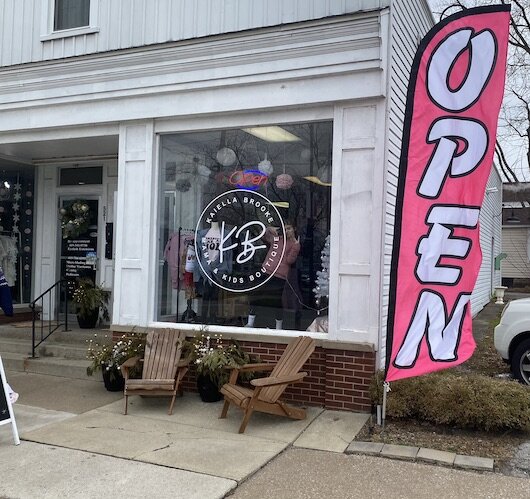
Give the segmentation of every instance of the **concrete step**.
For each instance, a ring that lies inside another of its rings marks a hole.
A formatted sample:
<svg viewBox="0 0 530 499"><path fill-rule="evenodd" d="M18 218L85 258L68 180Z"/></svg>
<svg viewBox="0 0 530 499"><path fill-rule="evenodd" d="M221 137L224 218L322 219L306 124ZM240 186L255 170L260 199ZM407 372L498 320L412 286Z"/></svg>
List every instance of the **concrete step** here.
<svg viewBox="0 0 530 499"><path fill-rule="evenodd" d="M87 344L72 344L48 343L47 341L37 348L36 356L41 357L58 357L68 359L86 360ZM31 356L31 342L27 340L15 339L6 339L0 338L0 353L6 352L24 354L27 356Z"/></svg>
<svg viewBox="0 0 530 499"><path fill-rule="evenodd" d="M90 365L90 361L86 360L64 359L48 357L33 359L21 354L6 352L8 353L2 354L2 359L5 369L13 371L58 376L76 379L92 379L86 375L86 368Z"/></svg>
<svg viewBox="0 0 530 499"><path fill-rule="evenodd" d="M112 343L112 332L108 329L72 329L68 331L64 331L60 328L52 333L46 341L47 344L55 343L64 344L70 344L85 345L88 340L95 340L99 343ZM32 333L31 327L21 327L21 328L5 325L0 326L0 339L16 339L25 340L31 343ZM36 329L36 337L40 339L41 333L40 329ZM44 328L42 332L43 336L48 335L48 328Z"/></svg>
<svg viewBox="0 0 530 499"><path fill-rule="evenodd" d="M6 352L1 352L0 355L1 356L3 365L5 370L20 372L25 372L25 362L27 355L22 354L18 353Z"/></svg>

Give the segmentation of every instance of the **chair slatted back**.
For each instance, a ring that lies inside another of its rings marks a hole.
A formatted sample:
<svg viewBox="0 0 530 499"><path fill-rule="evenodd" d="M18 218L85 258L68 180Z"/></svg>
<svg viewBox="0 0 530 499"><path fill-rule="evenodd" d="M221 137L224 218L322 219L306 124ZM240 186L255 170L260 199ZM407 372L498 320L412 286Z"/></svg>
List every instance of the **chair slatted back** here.
<svg viewBox="0 0 530 499"><path fill-rule="evenodd" d="M185 338L185 332L173 329L157 329L149 332L146 339L146 343L144 359L144 364L142 376L143 379L174 379L176 374L177 366L180 360L183 342Z"/></svg>
<svg viewBox="0 0 530 499"><path fill-rule="evenodd" d="M271 372L270 377L276 377L290 375L298 373L315 349L315 343L313 339L309 337L300 336L288 344L284 352ZM262 389L257 399L271 403L275 403L285 390L288 385L280 385Z"/></svg>

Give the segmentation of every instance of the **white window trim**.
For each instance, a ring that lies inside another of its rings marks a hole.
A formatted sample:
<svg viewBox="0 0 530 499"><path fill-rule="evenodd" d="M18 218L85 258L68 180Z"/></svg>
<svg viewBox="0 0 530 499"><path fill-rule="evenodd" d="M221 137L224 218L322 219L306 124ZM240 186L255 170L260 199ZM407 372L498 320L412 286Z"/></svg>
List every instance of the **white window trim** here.
<svg viewBox="0 0 530 499"><path fill-rule="evenodd" d="M100 0L90 0L89 24L90 25L62 30L54 31L54 20L55 0L41 0L41 42L57 39L59 39L88 34L93 34L99 32L98 19L99 21L99 4Z"/></svg>
<svg viewBox="0 0 530 499"><path fill-rule="evenodd" d="M171 119L163 119L155 121L154 130L155 134L152 171L155 179L156 188L152 200L155 207L151 214L151 225L158 231L159 225L158 213L159 193L158 186L160 171L160 135L165 134L175 134L193 131L197 133L218 129L240 128L246 126L259 126L321 121L331 121L333 125L333 144L337 140L333 106L316 106L308 108L285 110L264 111L257 114L251 113L240 113L215 115L206 117L202 116L185 120ZM322 333L316 332L292 330L276 330L271 334L271 329L239 327L216 325L208 325L208 331L212 333L227 334L238 336L245 336L274 338L276 336L295 338L302 334L318 340L337 341L335 332ZM171 328L180 329L196 333L204 329L205 324L197 324L164 322L156 320L157 316L157 300L156 295L158 288L158 258L153 256L150 260L149 276L147 285L149 290L148 317L148 327L159 328ZM152 237L149 250L150 255L158 255L159 243L158 237ZM330 267L330 287L339 284L332 278L338 271ZM339 235L331 232L331 246L338 245ZM336 158L332 157L332 169L337 168ZM329 308L328 315L335 313ZM357 342L353 336L351 343Z"/></svg>

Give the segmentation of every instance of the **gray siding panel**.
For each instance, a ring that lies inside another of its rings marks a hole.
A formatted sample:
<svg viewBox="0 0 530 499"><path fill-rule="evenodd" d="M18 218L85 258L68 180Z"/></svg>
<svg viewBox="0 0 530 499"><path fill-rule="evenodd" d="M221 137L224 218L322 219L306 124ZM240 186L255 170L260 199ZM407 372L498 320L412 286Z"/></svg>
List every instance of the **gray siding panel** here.
<svg viewBox="0 0 530 499"><path fill-rule="evenodd" d="M501 253L501 230L502 182L499 175L493 168L488 181L487 188L491 191L486 193L484 199L481 210L479 222L480 226L480 242L482 253L482 261L476 284L471 297L471 312L474 317L490 301L494 287L500 285L501 281L501 271L494 271L494 259Z"/></svg>
<svg viewBox="0 0 530 499"><path fill-rule="evenodd" d="M507 257L501 263L502 277L507 278L530 279L530 264L529 259L528 246L530 231L530 227L505 227L502 228L502 252L506 253Z"/></svg>

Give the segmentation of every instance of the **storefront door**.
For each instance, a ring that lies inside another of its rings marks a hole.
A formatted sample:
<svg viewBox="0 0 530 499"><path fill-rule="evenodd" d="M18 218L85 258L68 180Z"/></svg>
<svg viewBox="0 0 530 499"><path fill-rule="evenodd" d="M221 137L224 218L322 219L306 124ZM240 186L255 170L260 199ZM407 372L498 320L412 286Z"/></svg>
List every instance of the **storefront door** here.
<svg viewBox="0 0 530 499"><path fill-rule="evenodd" d="M60 246L60 277L68 280L68 298L71 299L77 280L81 278L87 278L99 284L99 262L100 258L98 241L99 237L99 206L100 202L98 197L78 197L74 198L65 196L59 199L59 205L61 218L59 228L61 241Z"/></svg>

